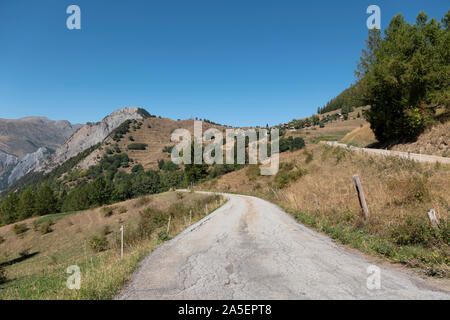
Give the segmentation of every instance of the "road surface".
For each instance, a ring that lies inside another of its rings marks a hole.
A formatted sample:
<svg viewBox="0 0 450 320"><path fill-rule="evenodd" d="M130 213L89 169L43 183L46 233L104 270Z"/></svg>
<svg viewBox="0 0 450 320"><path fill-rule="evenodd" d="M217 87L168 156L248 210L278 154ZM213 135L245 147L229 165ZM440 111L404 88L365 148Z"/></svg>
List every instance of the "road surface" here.
<svg viewBox="0 0 450 320"><path fill-rule="evenodd" d="M379 264L381 289L376 289L376 275L367 273L368 267L375 264L359 252L345 248L332 242L329 238L301 225L275 205L258 198L240 195L224 194L229 200L226 204L170 241L159 247L146 257L128 285L116 299L446 299L450 298L449 284L447 280L424 279L411 271L385 263ZM368 289L367 282L370 275L369 285L373 289Z"/></svg>
<svg viewBox="0 0 450 320"><path fill-rule="evenodd" d="M323 141L321 142L333 146L338 146L350 150L360 152L364 152L368 154L379 156L394 156L420 162L436 163L437 162L441 163L450 164L450 157L443 157L432 155L411 153L407 152L391 150L380 149L366 148L362 148L351 146L341 143L334 141Z"/></svg>

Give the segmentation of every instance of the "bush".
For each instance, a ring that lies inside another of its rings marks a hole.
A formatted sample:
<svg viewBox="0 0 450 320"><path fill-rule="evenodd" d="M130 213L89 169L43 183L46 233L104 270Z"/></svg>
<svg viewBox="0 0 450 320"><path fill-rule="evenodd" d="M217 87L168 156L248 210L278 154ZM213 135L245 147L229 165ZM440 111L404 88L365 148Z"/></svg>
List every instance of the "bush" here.
<svg viewBox="0 0 450 320"><path fill-rule="evenodd" d="M144 143L131 143L133 144L129 144L127 148L130 150L146 150L146 149L148 145Z"/></svg>
<svg viewBox="0 0 450 320"><path fill-rule="evenodd" d="M38 219L37 219L33 221L32 224L32 228L34 231L38 231L39 230L39 226Z"/></svg>
<svg viewBox="0 0 450 320"><path fill-rule="evenodd" d="M131 141L135 141L133 136L129 136L129 140Z"/></svg>
<svg viewBox="0 0 450 320"><path fill-rule="evenodd" d="M4 268L0 266L0 284L1 284L5 283L7 279L6 275L6 271L3 269Z"/></svg>
<svg viewBox="0 0 450 320"><path fill-rule="evenodd" d="M101 235L106 237L106 236L112 232L110 227L107 225L108 226L104 226L102 230Z"/></svg>
<svg viewBox="0 0 450 320"><path fill-rule="evenodd" d="M164 152L171 153L174 147L175 146L165 146L162 151Z"/></svg>
<svg viewBox="0 0 450 320"><path fill-rule="evenodd" d="M182 200L184 198L184 194L182 192L178 192L176 193L177 199Z"/></svg>
<svg viewBox="0 0 450 320"><path fill-rule="evenodd" d="M121 207L119 210L119 214L122 214L127 212L127 209L125 207Z"/></svg>
<svg viewBox="0 0 450 320"><path fill-rule="evenodd" d="M133 166L131 170L131 172L136 173L142 171L144 171L144 169L142 165L140 164Z"/></svg>
<svg viewBox="0 0 450 320"><path fill-rule="evenodd" d="M29 251L31 250L28 248L26 248L24 249L19 252L19 256L21 257L25 257L30 255Z"/></svg>
<svg viewBox="0 0 450 320"><path fill-rule="evenodd" d="M164 242L165 241L170 240L170 238L167 233L166 231L162 231L158 232L158 239L160 242Z"/></svg>
<svg viewBox="0 0 450 320"><path fill-rule="evenodd" d="M414 215L410 215L405 218L405 223L396 227L392 229L391 234L393 241L399 245L415 245L413 244L431 245L438 240L438 236L437 231L433 228L429 222L425 217L421 217Z"/></svg>
<svg viewBox="0 0 450 320"><path fill-rule="evenodd" d="M285 187L290 183L297 180L298 179L302 176L306 174L308 172L305 170L300 168L296 168L293 163L281 163L280 168L278 172L275 176L274 181L277 187L281 189Z"/></svg>
<svg viewBox="0 0 450 320"><path fill-rule="evenodd" d="M110 217L113 213L113 209L110 207L104 207L103 209L103 213L104 217Z"/></svg>
<svg viewBox="0 0 450 320"><path fill-rule="evenodd" d="M0 237L0 244L4 242L5 242L5 238L1 236Z"/></svg>
<svg viewBox="0 0 450 320"><path fill-rule="evenodd" d="M395 196L395 203L400 205L406 203L417 202L422 203L430 200L431 197L428 180L424 177L420 177L416 175L403 180L392 179L388 182L388 186Z"/></svg>
<svg viewBox="0 0 450 320"><path fill-rule="evenodd" d="M47 221L40 226L40 231L42 234L46 234L51 232L53 231L51 227L54 224L52 220L49 220Z"/></svg>
<svg viewBox="0 0 450 320"><path fill-rule="evenodd" d="M17 235L25 233L28 229L27 225L24 223L20 223L13 226L13 232Z"/></svg>
<svg viewBox="0 0 450 320"><path fill-rule="evenodd" d="M258 165L250 164L252 165L249 165L247 170L246 173L247 176L250 181L255 181L260 174L260 170Z"/></svg>
<svg viewBox="0 0 450 320"><path fill-rule="evenodd" d="M92 250L96 252L101 252L107 250L108 246L108 241L105 235L102 234L102 235L98 237L96 236L92 237L89 242L89 245Z"/></svg>

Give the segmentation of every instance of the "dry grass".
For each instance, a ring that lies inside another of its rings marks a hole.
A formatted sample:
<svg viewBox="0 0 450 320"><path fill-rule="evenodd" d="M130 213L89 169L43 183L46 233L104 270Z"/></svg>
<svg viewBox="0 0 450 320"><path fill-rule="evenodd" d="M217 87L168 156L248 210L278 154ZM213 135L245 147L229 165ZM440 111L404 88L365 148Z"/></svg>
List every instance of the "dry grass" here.
<svg viewBox="0 0 450 320"><path fill-rule="evenodd" d="M176 144L170 141L171 133L178 128L183 128L189 130L193 136L194 120L184 120L176 121L166 118L149 118L136 121L143 123L139 128L133 129L134 124L131 124L129 132L117 144L121 151L127 154L133 162L128 169L119 169L129 173L133 165L137 164L141 164L145 170L153 169L157 169L158 165L158 161L162 159L166 161L170 160L170 154L167 152L163 152L163 148L167 146L172 146ZM117 143L111 138L107 138L103 144L101 149L95 151L90 155L80 164L80 168L86 169L91 165L96 164L106 153L106 149L110 149ZM143 143L147 144L146 150L128 150L127 146L132 143ZM214 125L203 122L203 132L210 128L216 128L224 132L226 127ZM129 141L132 136L134 141Z"/></svg>
<svg viewBox="0 0 450 320"><path fill-rule="evenodd" d="M377 141L373 132L370 127L370 124L367 123L359 128L357 128L352 131L343 137L340 141L340 142L359 147L365 147L377 142Z"/></svg>
<svg viewBox="0 0 450 320"><path fill-rule="evenodd" d="M175 208L193 208L192 223L206 215L204 205L209 203L209 213L221 204L222 200L218 201L214 196L186 193L182 198L173 191L126 201L107 207L113 210L110 216L104 216L104 208L98 208L81 212L76 212L29 219L22 222L30 226L36 221L43 225L52 218L51 232L43 234L30 228L19 237L13 233L11 224L0 228L0 235L5 241L0 244L0 265L4 266L8 281L0 286L0 299L105 299L113 297L134 270L142 257L156 247L160 241L157 236L158 229L151 233L145 238L132 236L141 220L140 212L149 208L173 215ZM71 265L78 265L82 272L82 290L68 290L65 283L68 276L65 269ZM174 236L189 225L189 216L173 216L168 237ZM89 245L89 239L103 234L107 237L108 243L108 250L99 253L92 250ZM121 224L125 226L126 243L124 260L120 261L120 250L117 241Z"/></svg>
<svg viewBox="0 0 450 320"><path fill-rule="evenodd" d="M419 267L432 275L450 276L449 258L450 256L448 226L435 236L427 218L427 210L434 208L439 218L449 222L450 207L450 166L417 163L407 160L391 157L385 158L373 157L323 145L312 145L306 150L281 154L280 159L281 163L290 163L306 172L299 178L292 181L281 189L276 177L259 177L255 179L253 174L244 174L240 171L234 172L199 187L216 191L224 191L257 195L279 204L303 222L331 235L346 243L352 242L353 246L373 254L379 254L410 265ZM369 222L363 221L352 178L353 174L358 174L364 189L371 216ZM417 239L417 235L413 237L418 228L424 228L423 235L424 239ZM367 236L367 243L361 245L358 233ZM377 247L372 243L375 239L388 242ZM407 248L399 237L406 237ZM319 204L318 211L314 198L315 194ZM399 236L396 232L403 230L403 234ZM357 238L345 239L351 235Z"/></svg>

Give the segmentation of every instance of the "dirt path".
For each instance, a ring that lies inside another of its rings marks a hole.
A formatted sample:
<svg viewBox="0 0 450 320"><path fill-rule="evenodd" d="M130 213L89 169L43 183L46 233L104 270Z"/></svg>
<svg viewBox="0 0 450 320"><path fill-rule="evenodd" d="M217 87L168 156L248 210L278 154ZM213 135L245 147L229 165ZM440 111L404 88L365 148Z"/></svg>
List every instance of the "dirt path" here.
<svg viewBox="0 0 450 320"><path fill-rule="evenodd" d="M322 141L322 143L325 143L331 146L337 146L348 149L354 151L363 152L379 156L395 156L420 162L426 162L435 163L437 162L450 164L450 158L431 155L422 154L418 154L406 152L390 150L378 149L366 148L362 148L351 146L333 141Z"/></svg>
<svg viewBox="0 0 450 320"><path fill-rule="evenodd" d="M377 265L380 269L381 288L369 290L367 286L368 273L367 268L375 263L358 252L346 249L333 243L329 238L313 231L298 223L276 206L264 200L248 196L224 194L229 200L226 204L204 219L157 249L145 259L129 284L117 298L122 299L450 299L450 286L447 280L424 279L412 272L387 264Z"/></svg>

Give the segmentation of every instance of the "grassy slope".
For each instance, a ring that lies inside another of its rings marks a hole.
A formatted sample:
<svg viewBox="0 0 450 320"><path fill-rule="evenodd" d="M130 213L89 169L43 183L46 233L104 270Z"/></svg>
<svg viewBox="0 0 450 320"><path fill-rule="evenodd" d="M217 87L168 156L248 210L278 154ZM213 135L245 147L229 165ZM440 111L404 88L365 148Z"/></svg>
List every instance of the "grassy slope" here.
<svg viewBox="0 0 450 320"><path fill-rule="evenodd" d="M138 226L140 218L139 212L147 208L169 211L171 207L181 204L185 207L193 207L193 223L205 215L204 204L209 203L209 213L219 205L213 196L185 193L169 192L130 200L109 206L115 210L112 216L105 217L102 207L85 211L68 213L35 218L23 221L30 229L23 234L17 235L12 231L13 225L1 227L0 234L5 240L0 246L0 264L5 265L8 281L0 287L0 299L107 299L113 297L136 268L140 260L158 245L159 241L155 231L149 239L133 239L132 231ZM109 249L98 254L89 247L89 240L95 235L99 235L107 225L112 232L107 236L109 243ZM65 271L69 265L79 265L82 273L82 284L80 290L70 290L66 288L66 281L69 276ZM189 216L172 217L170 236L175 235L189 225ZM35 220L43 223L50 219L55 222L50 233L46 234L33 230L32 225ZM125 258L120 261L120 250L116 241L119 235L119 227L125 225L126 237ZM120 208L125 208L126 212L120 213ZM27 253L22 259L20 252Z"/></svg>
<svg viewBox="0 0 450 320"><path fill-rule="evenodd" d="M427 219L427 211L434 207L439 217L448 221L450 213L450 166L423 164L391 157L387 158L373 157L323 145L310 145L306 150L281 154L280 159L281 163L290 163L294 165L290 173L295 173L298 167L308 172L283 188L279 188L280 176L270 177L259 176L251 166L203 184L198 187L207 190L232 192L255 195L276 203L292 214L299 221L329 235L342 243L347 244L369 254L380 256L415 267L429 275L450 277L449 227L445 224L437 238L433 236L433 231ZM369 222L363 221L352 179L353 174L358 174L362 182L371 215ZM314 193L317 197L320 209L315 208Z"/></svg>
<svg viewBox="0 0 450 320"><path fill-rule="evenodd" d="M336 141L342 139L345 135L354 130L368 123L362 116L362 110L367 109L367 107L359 107L349 114L349 119L347 120L340 119L336 121L330 123L326 123L324 128L321 128L318 126L301 129L294 131L288 130L286 136L301 137L308 143L315 143L322 140L331 141ZM331 112L320 115L321 118L330 114L340 113L340 109L335 111ZM360 114L360 118L357 118L358 111Z"/></svg>
<svg viewBox="0 0 450 320"><path fill-rule="evenodd" d="M377 141L374 134L370 127L370 124L367 123L361 127L355 129L349 133L344 136L340 141L340 142L359 147L366 147L372 144L377 142Z"/></svg>
<svg viewBox="0 0 450 320"><path fill-rule="evenodd" d="M194 120L184 120L176 121L165 118L148 118L137 122L142 122L140 129L133 129L133 123L130 127L130 131L117 143L120 149L124 152L134 161L132 165L141 164L145 170L158 168L158 161L162 159L166 161L170 160L170 154L167 152L163 152L163 148L167 146L174 146L176 143L170 141L171 133L176 129L181 128L189 130L192 137ZM96 164L106 153L106 149L112 149L116 142L111 138L107 138L102 145L100 149L92 153L81 167L85 169L90 165ZM132 143L144 143L149 146L145 150L128 150L127 146ZM226 127L214 125L203 122L203 132L213 127L223 131ZM131 167L127 169L120 169L130 173ZM131 136L134 141L129 140Z"/></svg>

